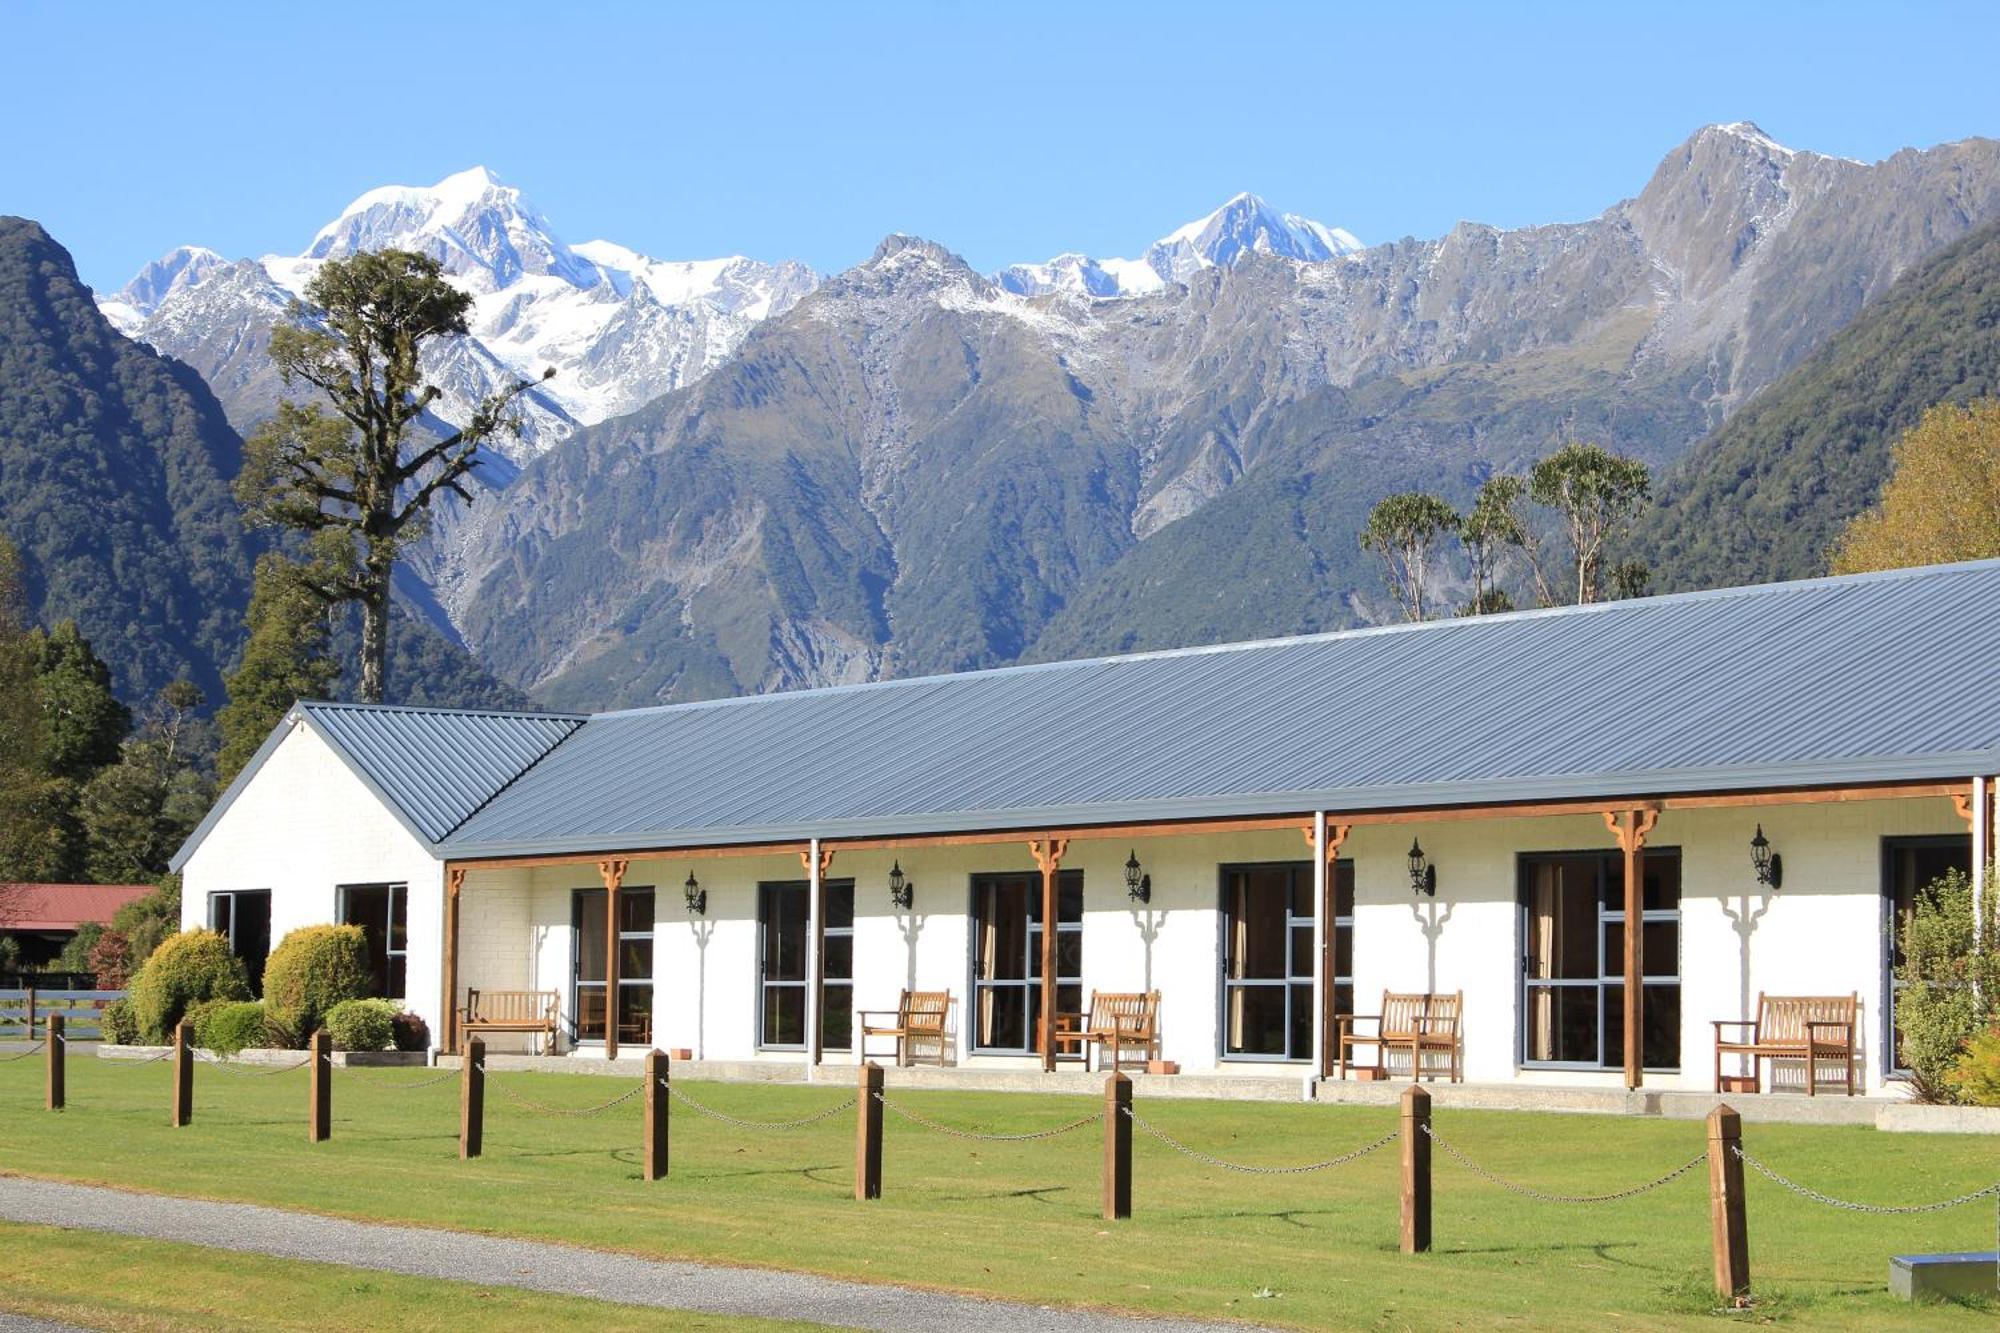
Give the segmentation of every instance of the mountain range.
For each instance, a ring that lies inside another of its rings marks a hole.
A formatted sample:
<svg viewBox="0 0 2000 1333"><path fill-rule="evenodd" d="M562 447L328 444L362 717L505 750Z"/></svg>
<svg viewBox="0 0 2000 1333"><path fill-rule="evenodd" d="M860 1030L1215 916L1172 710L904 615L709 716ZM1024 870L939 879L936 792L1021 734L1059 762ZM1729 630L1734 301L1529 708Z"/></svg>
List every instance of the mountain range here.
<svg viewBox="0 0 2000 1333"><path fill-rule="evenodd" d="M1670 470L1662 492L1679 497L1732 423L1934 255L2000 216L2000 143L1971 139L1865 164L1787 148L1742 122L1703 128L1663 158L1639 192L1585 221L1506 230L1466 222L1439 238L1374 245L1242 195L1127 261L1070 255L982 275L936 242L892 234L864 264L823 279L800 266L733 260L665 264L604 241L567 246L533 205L483 171L363 195L294 258L232 261L189 247L151 265L102 307L136 338L200 371L237 430L259 421L280 392L260 353L268 328L324 258L391 243L432 252L476 299L473 336L439 353L448 417L501 379L556 365L524 440L504 446L476 503L444 514L409 566L408 603L504 678L550 704L603 707L1337 627L1390 613L1354 536L1369 507L1388 491L1422 485L1462 502L1493 472L1519 469L1563 439L1590 438ZM1660 552L1689 545L1656 526Z"/></svg>

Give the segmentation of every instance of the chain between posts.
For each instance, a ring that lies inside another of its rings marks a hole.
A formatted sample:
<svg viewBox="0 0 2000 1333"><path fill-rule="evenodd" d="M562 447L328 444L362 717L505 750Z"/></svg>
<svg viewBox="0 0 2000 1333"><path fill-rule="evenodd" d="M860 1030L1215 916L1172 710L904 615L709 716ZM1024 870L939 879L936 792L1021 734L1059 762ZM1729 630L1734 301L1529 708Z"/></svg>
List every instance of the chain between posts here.
<svg viewBox="0 0 2000 1333"><path fill-rule="evenodd" d="M1019 1133L990 1133L964 1130L941 1124L915 1111L892 1102L878 1092L876 1099L885 1109L914 1124L951 1137L972 1141L993 1142L1021 1142L1053 1138L1098 1122L1101 1117L1097 1112L1056 1127L1038 1131Z"/></svg>
<svg viewBox="0 0 2000 1333"><path fill-rule="evenodd" d="M0 1063L10 1063L30 1057L43 1049L47 1045L46 1041L41 1041L33 1044L25 1050L4 1056L0 1056Z"/></svg>
<svg viewBox="0 0 2000 1333"><path fill-rule="evenodd" d="M1875 1205L1840 1199L1794 1181L1779 1173L1737 1146L1733 1150L1735 1155L1768 1179L1797 1194L1833 1208L1875 1215L1902 1215L1938 1212L1966 1205L1990 1197L2000 1201L2000 1182L1954 1198L1916 1205Z"/></svg>
<svg viewBox="0 0 2000 1333"><path fill-rule="evenodd" d="M297 1063L271 1068L247 1068L243 1062L225 1059L204 1051L196 1050L195 1055L196 1060L229 1073L250 1077L268 1077L297 1071L310 1065L314 1057L309 1055Z"/></svg>
<svg viewBox="0 0 2000 1333"><path fill-rule="evenodd" d="M434 1077L401 1083L379 1085L380 1090L389 1091L412 1091L435 1086L462 1078L462 1071L458 1069L450 1069Z"/></svg>
<svg viewBox="0 0 2000 1333"><path fill-rule="evenodd" d="M118 1068L139 1067L171 1059L175 1053L173 1047L168 1047L154 1054L138 1059L109 1058L102 1060L103 1064Z"/></svg>
<svg viewBox="0 0 2000 1333"><path fill-rule="evenodd" d="M670 1082L666 1082L669 1096L698 1113L738 1128L757 1131L777 1130L784 1131L807 1127L854 1108L859 1098L850 1098L839 1104L796 1119L780 1121L757 1121L740 1119L707 1106L688 1096Z"/></svg>
<svg viewBox="0 0 2000 1333"><path fill-rule="evenodd" d="M1585 1205L1612 1203L1638 1196L1662 1187L1685 1175L1709 1159L1706 1149L1682 1165L1658 1178L1630 1188L1601 1195L1574 1196L1549 1193L1504 1179L1471 1160L1426 1125L1422 1132L1457 1163L1475 1175L1510 1192L1545 1203Z"/></svg>
<svg viewBox="0 0 2000 1333"><path fill-rule="evenodd" d="M1281 1166L1263 1166L1228 1161L1182 1143L1128 1108L1125 1114L1144 1132L1191 1159L1225 1170L1251 1175L1280 1175L1303 1174L1329 1169L1349 1163L1396 1142L1400 1137L1400 1130L1391 1132L1374 1141L1336 1157L1308 1164Z"/></svg>
<svg viewBox="0 0 2000 1333"><path fill-rule="evenodd" d="M582 1118L596 1115L614 1108L632 1099L645 1090L645 1083L642 1081L631 1089L601 1104L584 1108L568 1108L548 1106L517 1095L508 1090L505 1085L497 1082L492 1085L503 1098L516 1105L543 1114L573 1118ZM479 1068L482 1074L486 1071L482 1062Z"/></svg>

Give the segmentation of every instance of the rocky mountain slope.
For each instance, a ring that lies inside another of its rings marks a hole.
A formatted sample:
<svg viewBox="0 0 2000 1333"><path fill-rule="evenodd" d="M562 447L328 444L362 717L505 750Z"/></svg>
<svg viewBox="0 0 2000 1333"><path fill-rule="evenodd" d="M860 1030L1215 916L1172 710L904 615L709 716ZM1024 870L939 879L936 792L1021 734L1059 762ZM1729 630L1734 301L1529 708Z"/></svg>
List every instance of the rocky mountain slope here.
<svg viewBox="0 0 2000 1333"><path fill-rule="evenodd" d="M456 425L486 393L516 378L537 379L548 365L559 374L524 398L524 436L495 446L517 464L584 425L626 412L699 377L729 353L756 322L787 309L815 285L816 275L799 263L763 264L740 257L681 263L658 261L604 240L571 247L522 193L478 167L425 188L385 187L363 194L318 233L301 256L229 261L200 247L182 247L145 268L102 308L125 332L191 364L210 382L240 430L267 417L283 392L264 355L269 330L326 259L392 246L429 253L474 299L470 337L439 350L429 370L446 390L437 414Z"/></svg>
<svg viewBox="0 0 2000 1333"><path fill-rule="evenodd" d="M758 327L705 378L630 415L590 426L533 464L468 528L438 584L440 603L474 647L509 678L558 703L633 703L980 666L1031 657L1299 631L1369 619L1378 599L1353 537L1361 515L1384 492L1414 483L1464 497L1491 471L1518 467L1562 438L1583 436L1665 464L1820 345L1911 266L2000 212L2000 144L1974 139L1867 165L1784 148L1750 125L1705 128L1667 156L1639 194L1589 221L1507 231L1477 225L1325 259L1299 261L1251 245L1148 293L1102 299L1061 289L1023 296L930 243L894 236L869 260Z"/></svg>

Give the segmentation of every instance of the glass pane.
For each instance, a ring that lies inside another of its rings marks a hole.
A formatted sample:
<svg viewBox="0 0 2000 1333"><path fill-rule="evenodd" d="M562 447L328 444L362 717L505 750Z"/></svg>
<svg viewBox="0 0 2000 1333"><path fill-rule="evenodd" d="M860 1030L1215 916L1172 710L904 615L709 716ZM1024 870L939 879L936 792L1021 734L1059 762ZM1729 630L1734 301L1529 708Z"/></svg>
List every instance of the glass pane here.
<svg viewBox="0 0 2000 1333"><path fill-rule="evenodd" d="M621 1043L648 1045L653 1042L653 987L648 985L620 986L619 1034Z"/></svg>
<svg viewBox="0 0 2000 1333"><path fill-rule="evenodd" d="M854 910L855 892L853 880L827 881L822 884L822 905L826 929L851 928L854 922Z"/></svg>
<svg viewBox="0 0 2000 1333"><path fill-rule="evenodd" d="M1303 919L1310 920L1317 916L1317 906L1313 899L1313 878L1311 866L1309 862L1305 866L1273 868L1252 872L1257 879L1267 884L1288 903L1291 915Z"/></svg>
<svg viewBox="0 0 2000 1333"><path fill-rule="evenodd" d="M1679 973L1679 923L1672 921L1644 922L1641 927L1642 975L1652 977L1677 977Z"/></svg>
<svg viewBox="0 0 2000 1333"><path fill-rule="evenodd" d="M805 887L798 885L763 885L760 896L763 912L763 962L765 978L769 980L801 981L806 975L805 929L807 904Z"/></svg>
<svg viewBox="0 0 2000 1333"><path fill-rule="evenodd" d="M210 896L210 929L226 937L231 937L231 919L232 897L227 894L215 894Z"/></svg>
<svg viewBox="0 0 2000 1333"><path fill-rule="evenodd" d="M575 1007L576 1035L578 1040L602 1041L605 1033L605 1008L604 991L601 985L594 988L579 988L575 997Z"/></svg>
<svg viewBox="0 0 2000 1333"><path fill-rule="evenodd" d="M606 974L606 942L605 927L606 897L603 889L582 891L576 896L577 943L576 980L602 982ZM597 1031L602 1037L602 1019L600 1014Z"/></svg>
<svg viewBox="0 0 2000 1333"><path fill-rule="evenodd" d="M1528 865L1526 964L1529 979L1596 979L1598 975L1597 900L1594 868L1590 863L1550 860Z"/></svg>
<svg viewBox="0 0 2000 1333"><path fill-rule="evenodd" d="M1680 858L1670 851L1645 855L1642 873L1642 895L1643 909L1649 911L1677 910L1680 905ZM1622 857L1618 875L1622 895Z"/></svg>
<svg viewBox="0 0 2000 1333"><path fill-rule="evenodd" d="M823 988L821 1019L821 1043L823 1050L844 1051L851 1048L853 1027L852 1018L852 985L828 983Z"/></svg>
<svg viewBox="0 0 2000 1333"><path fill-rule="evenodd" d="M853 941L851 936L828 935L824 941L824 978L829 982L837 980L846 981L852 979Z"/></svg>
<svg viewBox="0 0 2000 1333"><path fill-rule="evenodd" d="M654 942L649 939L636 940L626 938L620 942L619 963L621 979L653 979Z"/></svg>
<svg viewBox="0 0 2000 1333"><path fill-rule="evenodd" d="M1229 976L1235 978L1283 978L1286 974L1286 898L1283 884L1273 884L1268 877L1239 873L1233 875L1230 899L1231 919L1228 926Z"/></svg>
<svg viewBox="0 0 2000 1333"><path fill-rule="evenodd" d="M1532 1061L1597 1064L1599 1058L1597 1039L1597 1005L1599 988L1595 986L1529 986L1527 1000L1527 1058Z"/></svg>
<svg viewBox="0 0 2000 1333"><path fill-rule="evenodd" d="M1056 989L1057 999L1057 1010L1058 1014L1080 1015L1083 1008L1083 997L1081 987L1077 985L1059 983Z"/></svg>
<svg viewBox="0 0 2000 1333"><path fill-rule="evenodd" d="M1025 1014L1025 989L1017 986L984 986L979 990L979 1045L990 1049L1018 1050L1027 1048Z"/></svg>
<svg viewBox="0 0 2000 1333"><path fill-rule="evenodd" d="M1028 975L1028 932L1030 897L1025 876L988 879L978 887L974 898L978 921L976 933L976 975L983 979L1019 979Z"/></svg>
<svg viewBox="0 0 2000 1333"><path fill-rule="evenodd" d="M1057 892L1058 921L1064 923L1081 923L1083 915L1084 886L1082 871L1063 871L1058 875Z"/></svg>
<svg viewBox="0 0 2000 1333"><path fill-rule="evenodd" d="M404 885L395 885L389 889L389 908L388 939L390 951L398 953L407 951L407 891Z"/></svg>
<svg viewBox="0 0 2000 1333"><path fill-rule="evenodd" d="M1352 978L1353 968L1354 929L1350 926L1336 927L1334 942L1334 969L1336 978Z"/></svg>
<svg viewBox="0 0 2000 1333"><path fill-rule="evenodd" d="M1316 970L1313 955L1313 928L1308 925L1292 926L1290 933L1292 944L1289 975L1295 977L1311 977Z"/></svg>
<svg viewBox="0 0 2000 1333"><path fill-rule="evenodd" d="M619 928L621 932L651 933L655 929L654 895L651 890L621 890L619 897Z"/></svg>
<svg viewBox="0 0 2000 1333"><path fill-rule="evenodd" d="M1352 1014L1354 1010L1354 989L1352 985L1341 984L1334 987L1335 1014Z"/></svg>
<svg viewBox="0 0 2000 1333"><path fill-rule="evenodd" d="M385 998L402 1000L407 994L406 972L406 958L402 955L397 955L389 961L386 993Z"/></svg>
<svg viewBox="0 0 2000 1333"><path fill-rule="evenodd" d="M1681 1032L1680 989L1679 985L1645 985L1643 989L1644 1004L1642 1014L1643 1031L1642 1040L1643 1061L1646 1068L1677 1070L1680 1065L1680 1040Z"/></svg>
<svg viewBox="0 0 2000 1333"><path fill-rule="evenodd" d="M1080 978L1083 943L1081 930L1058 930L1056 942L1056 970L1058 978ZM1039 966L1036 973L1039 977Z"/></svg>
<svg viewBox="0 0 2000 1333"><path fill-rule="evenodd" d="M1354 911L1355 884L1355 866L1351 860L1343 859L1336 863L1334 880L1336 916L1352 916Z"/></svg>
<svg viewBox="0 0 2000 1333"><path fill-rule="evenodd" d="M1226 1050L1233 1054L1260 1055L1282 1058L1288 1054L1287 1036L1286 987L1279 985L1229 986L1226 998L1225 1032Z"/></svg>
<svg viewBox="0 0 2000 1333"><path fill-rule="evenodd" d="M1294 984L1287 987L1290 997L1289 1036L1288 1043L1290 1058L1302 1059L1311 1057L1312 1013L1312 987L1308 984Z"/></svg>
<svg viewBox="0 0 2000 1333"><path fill-rule="evenodd" d="M763 1022L763 1043L768 1046L803 1046L805 1027L805 992L802 986L765 986Z"/></svg>

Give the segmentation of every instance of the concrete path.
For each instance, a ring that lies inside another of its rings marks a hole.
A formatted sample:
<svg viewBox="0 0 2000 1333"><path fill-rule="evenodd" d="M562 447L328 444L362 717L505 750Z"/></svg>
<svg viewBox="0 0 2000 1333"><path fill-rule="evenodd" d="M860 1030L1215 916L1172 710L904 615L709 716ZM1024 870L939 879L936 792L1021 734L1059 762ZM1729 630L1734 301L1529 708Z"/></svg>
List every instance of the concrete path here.
<svg viewBox="0 0 2000 1333"><path fill-rule="evenodd" d="M984 1333L1125 1333L1214 1332L1217 1324L1076 1312L769 1270L650 1260L554 1244L479 1236L443 1230L350 1221L247 1204L205 1201L0 1175L0 1217L13 1222L74 1227L489 1286L506 1286L654 1308L721 1315L795 1319L848 1328L924 1331L946 1328Z"/></svg>
<svg viewBox="0 0 2000 1333"><path fill-rule="evenodd" d="M74 1326L47 1321L27 1316L19 1315L0 1310L0 1333L87 1333L87 1330L78 1329Z"/></svg>

